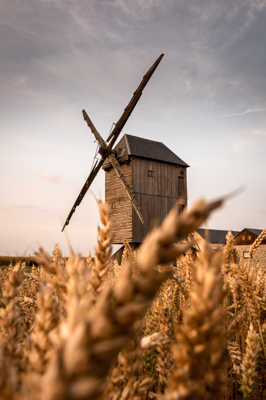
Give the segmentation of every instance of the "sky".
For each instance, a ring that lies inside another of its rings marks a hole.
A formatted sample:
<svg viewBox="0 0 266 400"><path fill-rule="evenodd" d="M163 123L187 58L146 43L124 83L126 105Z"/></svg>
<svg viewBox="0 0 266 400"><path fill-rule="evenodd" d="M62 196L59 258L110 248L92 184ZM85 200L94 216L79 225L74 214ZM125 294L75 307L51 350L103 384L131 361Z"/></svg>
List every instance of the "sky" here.
<svg viewBox="0 0 266 400"><path fill-rule="evenodd" d="M73 216L65 234L61 232L61 228L72 205L89 173L96 148L95 140L82 118L81 110L85 108L103 137L107 139L113 123L117 121L145 72L161 53L166 54L144 91L140 100L122 132L162 142L190 165L188 172L188 201L190 205L203 196L207 200L219 197L244 185L244 190L232 199L228 200L223 208L213 214L208 223L208 228L240 230L246 227L263 229L266 225L266 187L265 183L266 143L266 0L4 0L0 0L0 221L0 255L31 255L40 245L50 251L57 242L66 253L70 241L74 250L85 255L94 248L97 238L98 213L96 198L104 200L104 171L99 173L92 186Z"/></svg>

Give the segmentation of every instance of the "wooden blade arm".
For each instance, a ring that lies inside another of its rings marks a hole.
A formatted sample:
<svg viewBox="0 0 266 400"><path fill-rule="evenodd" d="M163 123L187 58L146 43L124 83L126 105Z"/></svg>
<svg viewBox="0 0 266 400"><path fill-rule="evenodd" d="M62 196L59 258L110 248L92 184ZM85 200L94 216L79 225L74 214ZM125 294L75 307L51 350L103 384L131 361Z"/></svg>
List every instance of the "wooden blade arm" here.
<svg viewBox="0 0 266 400"><path fill-rule="evenodd" d="M102 166L104 161L104 159L102 159L96 163L93 169L88 177L79 194L74 204L69 213L61 231L63 232L65 227L68 225L70 220L72 216L75 211L76 207L80 204L82 200L92 183L98 172Z"/></svg>
<svg viewBox="0 0 266 400"><path fill-rule="evenodd" d="M100 146L99 152L102 156L106 156L107 154L107 145L104 140L100 134L97 130L93 123L88 115L85 110L82 110L83 117L89 127L90 127L91 131L95 137L98 142Z"/></svg>
<svg viewBox="0 0 266 400"><path fill-rule="evenodd" d="M125 178L120 167L120 165L119 163L113 154L111 153L108 157L117 175L120 179L125 189L128 196L131 201L134 208L142 224L144 224L144 219L141 212L140 208L137 203L135 199L135 196Z"/></svg>
<svg viewBox="0 0 266 400"><path fill-rule="evenodd" d="M164 55L165 54L161 54L151 67L149 69L143 77L143 79L134 93L130 101L124 111L122 115L116 124L113 130L109 136L107 140L108 143L111 139L111 141L107 147L111 150L119 134L123 128L128 119L135 107L138 101L142 94L143 89L144 89L152 75L156 69Z"/></svg>

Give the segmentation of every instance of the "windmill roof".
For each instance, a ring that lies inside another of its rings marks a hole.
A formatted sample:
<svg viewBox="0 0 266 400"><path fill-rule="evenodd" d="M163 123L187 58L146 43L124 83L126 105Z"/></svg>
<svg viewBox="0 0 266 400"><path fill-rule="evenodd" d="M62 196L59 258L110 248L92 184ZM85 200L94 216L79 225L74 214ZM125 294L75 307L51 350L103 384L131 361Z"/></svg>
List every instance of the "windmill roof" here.
<svg viewBox="0 0 266 400"><path fill-rule="evenodd" d="M163 162L179 165L185 167L189 167L189 165L180 158L165 145L161 142L159 142L131 135L125 134L115 148L115 150L125 150L129 156L134 156L148 159L157 160Z"/></svg>

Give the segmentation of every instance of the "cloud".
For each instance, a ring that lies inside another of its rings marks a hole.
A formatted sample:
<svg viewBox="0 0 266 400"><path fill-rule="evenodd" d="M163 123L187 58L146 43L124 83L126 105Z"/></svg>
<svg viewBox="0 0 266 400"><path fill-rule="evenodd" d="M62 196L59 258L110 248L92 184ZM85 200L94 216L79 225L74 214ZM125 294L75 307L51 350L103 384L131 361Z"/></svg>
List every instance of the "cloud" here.
<svg viewBox="0 0 266 400"><path fill-rule="evenodd" d="M0 163L4 164L5 181L4 204L22 204L20 209L10 212L2 211L9 217L13 216L14 224L21 226L21 244L29 238L28 221L37 228L31 236L40 238L41 231L48 231L46 243L51 242L50 226L55 225L55 232L59 232L68 211L87 176L94 150L87 137L89 133L81 117L80 110L85 107L105 138L112 122L117 120L145 71L162 51L167 54L148 86L127 126L127 132L176 143L177 148L187 148L187 153L193 167L203 145L211 137L207 147L217 158L217 151L224 151L225 146L230 140L232 151L227 158L238 160L232 172L241 179L248 173L256 179L263 176L262 168L258 166L264 155L266 88L265 71L266 59L265 0L193 0L189 1L163 0L33 0L21 1L0 1L1 104L3 129L1 134ZM96 218L96 208L89 192L71 228L80 227L79 241L86 248L88 241L94 242L94 233L87 233L92 227L91 218ZM102 171L91 190L104 194L104 175ZM219 137L219 132L224 126L212 125L217 117L238 118L223 121L229 130ZM213 186L209 169L204 174L199 160L198 176L203 176L207 188ZM49 209L38 218L38 208L32 209L31 202ZM256 191L256 197L261 199L264 188L261 184ZM245 116L257 116L254 126ZM9 236L9 241L17 244L17 238ZM196 184L189 182L191 192ZM251 166L258 168L255 174ZM18 183L10 187L10 181ZM57 224L58 214L62 220ZM18 224L19 217L24 223ZM199 183L198 190L203 190Z"/></svg>
<svg viewBox="0 0 266 400"><path fill-rule="evenodd" d="M122 81L129 82L143 67L143 62L149 64L149 60L163 49L167 53L166 63L171 62L172 70L169 69L169 77L174 75L174 80L167 87L179 93L180 101L184 94L192 91L195 96L210 98L220 102L225 95L233 102L236 95L245 90L246 99L252 91L252 79L261 79L263 71L250 77L250 71L244 71L245 63L240 64L239 59L248 52L246 48L238 47L238 42L247 32L264 10L265 1L259 0L211 1L207 0L186 2L176 2L172 0L110 0L96 1L68 0L44 0L38 3L29 0L16 9L11 5L2 6L0 17L3 21L0 27L0 42L3 72L1 85L6 102L17 102L26 97L29 102L56 104L67 98L75 102L90 96L97 100L105 97L106 91L123 86ZM265 43L263 35L257 37L256 46ZM235 66L231 62L232 54L236 55ZM239 86L227 84L239 80ZM256 62L263 61L263 51ZM261 81L261 91L265 92Z"/></svg>
<svg viewBox="0 0 266 400"><path fill-rule="evenodd" d="M25 204L23 205L18 205L10 206L10 208L23 209L38 209L39 211L39 207L34 205Z"/></svg>
<svg viewBox="0 0 266 400"><path fill-rule="evenodd" d="M162 6L165 1L163 0L136 0L133 2L130 0L114 0L114 1L110 3L116 8L124 13L124 14L137 17L136 16L140 17L146 10L150 10ZM169 4L169 0L165 2Z"/></svg>
<svg viewBox="0 0 266 400"><path fill-rule="evenodd" d="M249 138L239 138L239 139L235 141L232 145L232 150L234 153L238 153L238 154L246 152L250 153L254 148L254 147L256 144L254 138L253 140Z"/></svg>
<svg viewBox="0 0 266 400"><path fill-rule="evenodd" d="M266 130L256 129L255 129L251 131L251 134L260 138L262 138L266 137Z"/></svg>
<svg viewBox="0 0 266 400"><path fill-rule="evenodd" d="M42 180L55 185L61 184L63 180L62 181L62 177L55 175L42 175L41 178Z"/></svg>
<svg viewBox="0 0 266 400"><path fill-rule="evenodd" d="M30 204L12 204L7 206L1 207L1 209L5 211L8 210L8 211L12 210L25 211L29 210L30 211L34 211L44 213L48 212L48 209L43 208L36 205Z"/></svg>
<svg viewBox="0 0 266 400"><path fill-rule="evenodd" d="M244 135L240 137L239 137L233 142L232 147L232 151L235 153L242 153L246 152L248 154L254 154L261 150L263 147L263 143L266 136L266 132L265 130L257 129L252 129Z"/></svg>
<svg viewBox="0 0 266 400"><path fill-rule="evenodd" d="M224 116L224 118L228 118L239 117L244 116L251 113L258 113L266 111L266 107L255 107L253 108L249 108L243 111L242 112L229 114Z"/></svg>

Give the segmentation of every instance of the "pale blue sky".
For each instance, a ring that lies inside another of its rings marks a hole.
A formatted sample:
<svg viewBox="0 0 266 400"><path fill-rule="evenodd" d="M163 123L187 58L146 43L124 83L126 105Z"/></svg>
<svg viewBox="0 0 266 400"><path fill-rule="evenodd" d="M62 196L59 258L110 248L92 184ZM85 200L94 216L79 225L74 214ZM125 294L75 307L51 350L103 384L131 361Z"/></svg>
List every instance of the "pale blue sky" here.
<svg viewBox="0 0 266 400"><path fill-rule="evenodd" d="M0 0L0 111L1 115L0 154L1 187L0 206L0 254L30 254L40 245L50 250L57 241L66 250L66 237L61 232L61 227L80 189L88 175L95 150L94 140L81 115L81 111L84 107L105 139L113 122L117 120L148 67L164 51L165 56L144 92L142 98L122 132L163 142L190 165L188 172L188 196L190 204L202 196L208 199L228 193L241 185L245 185L245 191L227 203L223 209L215 213L209 222L209 228L233 229L237 230L245 227L264 228L266 224L265 154L266 150L266 0L260 0L142 0L50 0ZM68 236L75 250L86 254L96 244L97 208L93 193L88 193L72 218L68 230ZM104 198L104 173L100 172L91 189L97 197Z"/></svg>

